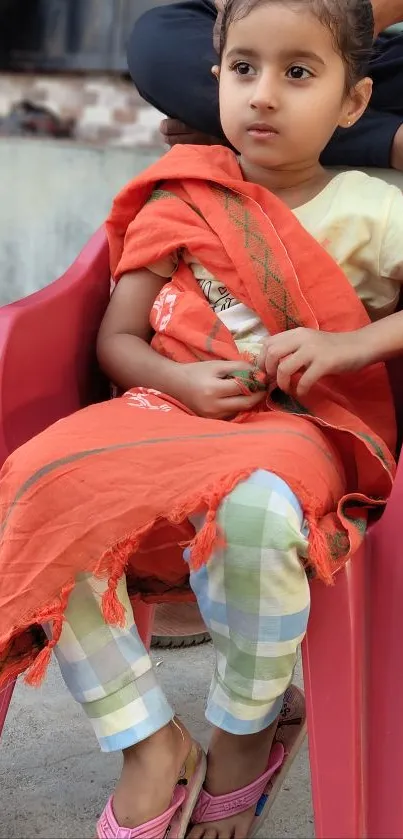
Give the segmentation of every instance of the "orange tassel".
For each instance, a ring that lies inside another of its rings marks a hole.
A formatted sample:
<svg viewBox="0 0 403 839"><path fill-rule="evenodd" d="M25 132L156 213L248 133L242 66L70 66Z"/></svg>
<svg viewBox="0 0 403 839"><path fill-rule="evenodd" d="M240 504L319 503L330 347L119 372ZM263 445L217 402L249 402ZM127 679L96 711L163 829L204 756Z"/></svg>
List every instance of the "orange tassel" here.
<svg viewBox="0 0 403 839"><path fill-rule="evenodd" d="M330 567L328 558L329 552L329 548L325 533L319 528L317 518L313 515L307 515L307 520L309 528L309 564L315 568L317 577L328 585L333 585L334 581L332 571Z"/></svg>
<svg viewBox="0 0 403 839"><path fill-rule="evenodd" d="M33 687L37 687L42 683L51 659L54 643L50 642L44 647L36 657L33 663L29 668L25 677L25 682Z"/></svg>
<svg viewBox="0 0 403 839"><path fill-rule="evenodd" d="M199 570L208 560L212 552L215 543L217 531L217 526L215 521L208 521L203 527L196 537L191 546L191 566L193 571Z"/></svg>
<svg viewBox="0 0 403 839"><path fill-rule="evenodd" d="M102 609L105 620L108 624L124 627L126 614L125 610L118 598L116 592L116 581L110 580L108 590L102 595Z"/></svg>

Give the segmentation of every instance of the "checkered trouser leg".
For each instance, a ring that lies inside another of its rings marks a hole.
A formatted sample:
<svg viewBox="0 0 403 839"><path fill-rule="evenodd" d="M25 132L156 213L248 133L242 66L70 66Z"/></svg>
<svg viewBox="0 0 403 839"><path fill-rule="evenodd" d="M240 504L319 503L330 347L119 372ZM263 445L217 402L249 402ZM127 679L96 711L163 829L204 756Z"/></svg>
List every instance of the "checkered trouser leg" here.
<svg viewBox="0 0 403 839"><path fill-rule="evenodd" d="M173 712L157 682L150 658L139 636L134 623L133 612L127 592L125 576L121 578L116 593L125 609L126 618L124 627L109 625L104 620L101 605L101 597L107 586L106 581L100 581L91 575L80 575L70 597L66 611L62 634L55 652L65 682L73 696L80 703L91 722L102 751L109 752L127 748L145 739L166 725L173 717Z"/></svg>
<svg viewBox="0 0 403 839"><path fill-rule="evenodd" d="M256 732L268 726L280 712L283 693L291 680L297 648L305 633L309 610L309 587L298 555L305 552L307 543L303 530L303 517L298 501L284 482L270 473L258 471L234 490L222 503L219 512L219 522L226 535L227 547L214 553L206 567L191 576L191 582L215 645L216 663L207 710L207 718L214 724L230 732L243 734ZM124 577L120 580L117 594L125 609L126 619L124 628L106 624L102 614L101 599L107 583L84 573L78 579L67 606L62 634L55 652L65 681L74 698L81 703L92 724L102 750L107 752L124 749L149 737L172 719L173 712L156 680L149 656L137 633ZM200 527L202 517L194 523Z"/></svg>
<svg viewBox="0 0 403 839"><path fill-rule="evenodd" d="M310 607L310 595L308 581L299 557L306 553L307 544L302 511L297 499L285 482L273 474L259 469L247 480L239 484L221 504L218 518L226 539L226 547L215 551L207 565L191 576L191 583L204 619L210 631L216 651L216 664L206 712L207 719L216 726L234 734L251 734L264 729L275 720L281 709L283 694L291 681L299 645L305 635ZM194 524L199 528L203 520L194 518Z"/></svg>

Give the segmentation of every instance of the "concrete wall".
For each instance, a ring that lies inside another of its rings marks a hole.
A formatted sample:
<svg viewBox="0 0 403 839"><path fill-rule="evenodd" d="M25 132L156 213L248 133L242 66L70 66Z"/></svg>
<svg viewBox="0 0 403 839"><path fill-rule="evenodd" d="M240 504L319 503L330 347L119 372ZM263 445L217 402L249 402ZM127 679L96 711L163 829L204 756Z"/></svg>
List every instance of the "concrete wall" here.
<svg viewBox="0 0 403 839"><path fill-rule="evenodd" d="M21 140L0 138L0 305L20 298L46 285L61 274L73 261L82 247L105 218L115 194L129 180L157 158L159 152L136 149L86 146L58 141ZM381 173L376 172L403 187L403 174L391 172Z"/></svg>
<svg viewBox="0 0 403 839"><path fill-rule="evenodd" d="M107 215L113 197L122 186L154 160L158 153L109 147L99 148L58 141L41 141L26 139L0 138L0 305L22 297L46 285L65 270Z"/></svg>

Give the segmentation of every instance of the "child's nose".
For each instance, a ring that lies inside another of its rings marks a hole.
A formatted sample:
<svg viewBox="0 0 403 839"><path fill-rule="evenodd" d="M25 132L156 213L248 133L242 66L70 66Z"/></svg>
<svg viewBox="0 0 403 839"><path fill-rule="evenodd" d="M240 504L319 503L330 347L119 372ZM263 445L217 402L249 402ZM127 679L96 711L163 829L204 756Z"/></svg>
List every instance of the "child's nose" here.
<svg viewBox="0 0 403 839"><path fill-rule="evenodd" d="M278 108L278 87L272 74L262 74L251 93L250 102L250 106L255 109L266 109L273 110Z"/></svg>

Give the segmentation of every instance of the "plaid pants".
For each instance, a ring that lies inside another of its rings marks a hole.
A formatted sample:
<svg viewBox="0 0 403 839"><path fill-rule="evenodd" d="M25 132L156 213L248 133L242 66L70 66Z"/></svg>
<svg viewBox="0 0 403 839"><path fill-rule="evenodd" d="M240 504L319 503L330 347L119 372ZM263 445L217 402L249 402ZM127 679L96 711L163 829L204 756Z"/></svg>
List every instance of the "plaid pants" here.
<svg viewBox="0 0 403 839"><path fill-rule="evenodd" d="M306 632L310 602L309 585L299 557L306 553L307 543L301 506L286 483L271 473L259 469L247 480L239 484L222 502L218 518L226 538L226 547L216 550L205 567L190 576L190 581L215 648L216 662L206 712L207 719L217 727L236 734L250 734L264 729L275 720L281 709L283 694L291 681L298 648ZM106 584L90 575L81 575L70 598L63 630L56 652L63 677L74 698L81 703L92 724L102 750L107 752L124 749L152 735L172 719L174 713L157 681L149 656L137 633L124 577L120 580L118 595L126 611L126 622L123 628L105 624L101 609L101 597ZM202 523L202 516L192 519L197 529Z"/></svg>

